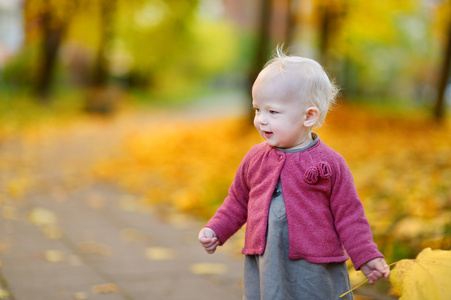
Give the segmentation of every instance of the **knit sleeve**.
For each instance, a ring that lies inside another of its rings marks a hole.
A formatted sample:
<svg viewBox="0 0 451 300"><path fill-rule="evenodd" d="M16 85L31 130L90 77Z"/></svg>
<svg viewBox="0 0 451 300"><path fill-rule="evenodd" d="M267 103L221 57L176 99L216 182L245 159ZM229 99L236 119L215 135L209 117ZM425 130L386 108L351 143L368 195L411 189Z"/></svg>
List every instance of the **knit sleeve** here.
<svg viewBox="0 0 451 300"><path fill-rule="evenodd" d="M208 222L205 227L208 227L215 231L223 244L245 224L247 219L247 209L249 197L249 189L246 178L246 169L247 169L249 153L248 153L239 166L234 179L229 189L228 194L223 203L217 210L213 217Z"/></svg>
<svg viewBox="0 0 451 300"><path fill-rule="evenodd" d="M335 227L339 235L340 240L353 262L356 269L360 269L361 265L372 259L383 256L378 250L377 246L373 241L371 229L368 221L364 213L363 206L358 196L352 175L343 158L339 157L337 165L337 171L335 173L330 203L332 212L334 217Z"/></svg>

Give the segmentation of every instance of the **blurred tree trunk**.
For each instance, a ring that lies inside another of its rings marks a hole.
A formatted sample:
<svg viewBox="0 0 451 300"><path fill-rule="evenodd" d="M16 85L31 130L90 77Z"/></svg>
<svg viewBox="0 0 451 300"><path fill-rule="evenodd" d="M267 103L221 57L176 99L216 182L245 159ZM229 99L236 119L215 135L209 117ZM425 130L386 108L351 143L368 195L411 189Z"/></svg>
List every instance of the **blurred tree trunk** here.
<svg viewBox="0 0 451 300"><path fill-rule="evenodd" d="M44 103L48 103L52 85L58 53L67 27L67 19L65 22L61 22L54 16L52 7L49 4L48 0L42 0L43 8L40 14L39 19L40 26L42 30L42 43L40 63L38 70L38 76L36 82L35 91L40 102Z"/></svg>
<svg viewBox="0 0 451 300"><path fill-rule="evenodd" d="M320 62L324 67L330 68L332 63L331 61L330 52L333 37L336 35L339 28L339 7L337 7L337 4L332 5L326 2L321 2L318 8L319 12L320 23L319 27L320 35L319 46L320 58Z"/></svg>
<svg viewBox="0 0 451 300"><path fill-rule="evenodd" d="M258 75L262 68L265 64L270 54L270 32L272 9L272 0L261 0L260 14L259 25L257 35L257 41L255 47L253 64L251 65L249 74L248 75L248 79L249 89L251 88ZM249 119L254 119L254 113L251 108L249 111Z"/></svg>
<svg viewBox="0 0 451 300"><path fill-rule="evenodd" d="M293 41L295 29L296 21L296 12L295 8L300 0L287 0L287 7L286 20L285 35L285 39L284 44L287 49L289 49Z"/></svg>
<svg viewBox="0 0 451 300"><path fill-rule="evenodd" d="M106 48L108 44L112 39L114 35L114 29L113 31L114 21L114 16L116 8L116 0L101 0L99 4L100 4L100 18L101 22L100 31L100 43L97 51L93 74L92 83L93 87L103 87L107 84L109 72L108 71L108 63L106 57Z"/></svg>
<svg viewBox="0 0 451 300"><path fill-rule="evenodd" d="M106 55L108 45L114 37L114 17L116 9L117 0L99 0L100 10L100 42L97 50L95 62L94 63L90 90L87 95L86 104L86 108L87 112L102 113L106 114L112 112L117 99L117 93L108 87L109 70L108 65L108 61Z"/></svg>
<svg viewBox="0 0 451 300"><path fill-rule="evenodd" d="M253 84L259 73L261 69L265 64L270 52L269 48L270 38L270 31L272 8L272 0L261 0L261 5L259 25L258 32L257 43L256 43L254 60L248 77L251 85Z"/></svg>
<svg viewBox="0 0 451 300"><path fill-rule="evenodd" d="M342 87L342 89L340 97L346 96L346 93L353 93L356 89L356 84L353 79L355 71L355 69L352 64L352 61L342 56L340 57L334 56L331 50L340 42L336 39L339 35L343 22L345 22L346 17L349 6L348 0L331 0L327 1L320 1L317 9L319 18L319 61L328 72L332 71L337 74L340 72L341 76L338 80Z"/></svg>
<svg viewBox="0 0 451 300"><path fill-rule="evenodd" d="M451 59L451 19L448 23L447 34L447 40L446 49L444 55L443 63L438 85L438 90L437 97L434 109L434 115L435 119L439 124L443 121L445 114L445 108L446 104L445 101L445 93L448 82L448 78L450 77Z"/></svg>
<svg viewBox="0 0 451 300"><path fill-rule="evenodd" d="M328 52L330 35L331 25L331 14L329 6L326 4L322 4L319 6L320 24L320 29L319 27L320 32L319 49L321 62L322 64L326 64L328 60L327 57Z"/></svg>

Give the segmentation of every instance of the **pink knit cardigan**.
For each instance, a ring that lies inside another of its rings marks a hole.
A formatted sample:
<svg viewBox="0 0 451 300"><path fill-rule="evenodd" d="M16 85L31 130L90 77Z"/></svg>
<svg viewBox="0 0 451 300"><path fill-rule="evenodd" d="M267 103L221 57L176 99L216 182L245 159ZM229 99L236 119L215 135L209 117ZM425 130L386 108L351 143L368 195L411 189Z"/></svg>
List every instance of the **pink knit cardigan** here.
<svg viewBox="0 0 451 300"><path fill-rule="evenodd" d="M245 156L238 169L228 195L206 226L214 230L223 244L246 223L245 245L241 253L251 255L261 255L265 252L267 223L271 198L280 177L286 208L289 237L289 259L304 259L312 263L329 263L346 261L349 253L356 269L369 260L382 256L373 240L371 230L356 190L350 170L341 156L319 140L316 145L304 151L296 153L287 153L273 148L265 142L254 146Z"/></svg>

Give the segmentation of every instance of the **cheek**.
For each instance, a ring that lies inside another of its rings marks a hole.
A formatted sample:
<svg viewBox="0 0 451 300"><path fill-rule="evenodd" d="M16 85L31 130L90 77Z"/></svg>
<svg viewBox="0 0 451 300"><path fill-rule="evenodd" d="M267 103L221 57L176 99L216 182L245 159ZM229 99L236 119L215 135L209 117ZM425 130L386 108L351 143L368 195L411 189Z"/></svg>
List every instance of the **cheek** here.
<svg viewBox="0 0 451 300"><path fill-rule="evenodd" d="M254 116L253 120L253 124L256 129L259 129L258 123L257 116Z"/></svg>

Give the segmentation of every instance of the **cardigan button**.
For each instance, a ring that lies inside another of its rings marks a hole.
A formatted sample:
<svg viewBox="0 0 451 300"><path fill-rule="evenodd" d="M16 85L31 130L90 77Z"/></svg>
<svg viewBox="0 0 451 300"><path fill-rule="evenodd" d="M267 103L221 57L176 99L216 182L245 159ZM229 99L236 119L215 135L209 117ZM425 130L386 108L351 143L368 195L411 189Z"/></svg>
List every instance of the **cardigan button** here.
<svg viewBox="0 0 451 300"><path fill-rule="evenodd" d="M279 161L282 161L283 159L283 155L280 155L279 157Z"/></svg>

